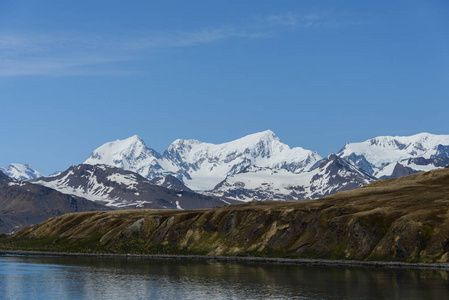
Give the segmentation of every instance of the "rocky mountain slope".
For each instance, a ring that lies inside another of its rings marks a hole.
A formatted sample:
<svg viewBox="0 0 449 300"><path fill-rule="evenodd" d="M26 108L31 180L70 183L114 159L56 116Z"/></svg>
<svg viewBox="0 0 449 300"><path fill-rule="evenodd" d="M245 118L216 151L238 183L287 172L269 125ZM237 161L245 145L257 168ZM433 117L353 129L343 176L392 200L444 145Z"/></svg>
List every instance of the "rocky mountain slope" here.
<svg viewBox="0 0 449 300"><path fill-rule="evenodd" d="M180 180L175 177L171 175L166 175L168 176L164 176L153 178L155 179L150 180L150 182L156 185L177 191L187 191L191 192L193 191L183 184Z"/></svg>
<svg viewBox="0 0 449 300"><path fill-rule="evenodd" d="M6 181L10 181L13 179L11 178L5 174L1 171L0 172L0 182Z"/></svg>
<svg viewBox="0 0 449 300"><path fill-rule="evenodd" d="M15 179L20 180L32 179L37 178L43 176L42 174L27 164L21 164L13 163L4 168L0 168L0 170L8 176Z"/></svg>
<svg viewBox="0 0 449 300"><path fill-rule="evenodd" d="M359 143L353 143L347 144L339 151L337 155L347 160L372 175L378 178L391 177L396 177L443 167L449 164L449 135L435 135L427 133L422 133L411 136L381 136Z"/></svg>
<svg viewBox="0 0 449 300"><path fill-rule="evenodd" d="M141 208L164 209L183 209L210 208L221 205L238 202L222 197L218 197L202 195L188 190L175 190L156 185L147 179L133 172L105 165L96 165L83 164L74 166L56 176L46 177L42 177L31 182L52 188L66 194L74 195L88 199L113 208L128 209Z"/></svg>
<svg viewBox="0 0 449 300"><path fill-rule="evenodd" d="M216 195L245 201L258 200L299 200L320 198L334 193L338 191L348 190L358 188L377 179L333 154L320 161L313 167L310 170L299 173L292 173L283 169L279 170L266 168L249 167L237 174L229 176L212 190L211 193Z"/></svg>
<svg viewBox="0 0 449 300"><path fill-rule="evenodd" d="M265 201L226 206L214 209L185 211L173 210L144 210L76 213L50 219L41 224L26 228L12 236L0 238L0 249L13 249L51 251L159 254L188 254L340 259L421 262L449 262L449 169L445 168L395 179L380 180L355 190L342 192L317 200L293 201Z"/></svg>
<svg viewBox="0 0 449 300"><path fill-rule="evenodd" d="M30 183L26 181L18 181L8 177L0 171L0 233L5 233L12 232L29 225L38 223L48 218L71 212L108 210L111 209L83 198L63 194L55 190L43 186Z"/></svg>

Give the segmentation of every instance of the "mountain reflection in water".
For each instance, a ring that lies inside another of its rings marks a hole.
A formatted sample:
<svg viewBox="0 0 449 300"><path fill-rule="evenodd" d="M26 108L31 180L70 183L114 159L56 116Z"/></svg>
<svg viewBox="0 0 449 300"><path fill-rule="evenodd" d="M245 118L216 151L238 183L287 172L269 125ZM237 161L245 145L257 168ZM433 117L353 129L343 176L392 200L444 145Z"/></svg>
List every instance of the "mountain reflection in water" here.
<svg viewBox="0 0 449 300"><path fill-rule="evenodd" d="M449 283L447 271L438 270L346 267L326 267L273 264L224 262L182 260L163 260L134 258L53 257L11 256L0 256L0 299L188 299L449 299Z"/></svg>

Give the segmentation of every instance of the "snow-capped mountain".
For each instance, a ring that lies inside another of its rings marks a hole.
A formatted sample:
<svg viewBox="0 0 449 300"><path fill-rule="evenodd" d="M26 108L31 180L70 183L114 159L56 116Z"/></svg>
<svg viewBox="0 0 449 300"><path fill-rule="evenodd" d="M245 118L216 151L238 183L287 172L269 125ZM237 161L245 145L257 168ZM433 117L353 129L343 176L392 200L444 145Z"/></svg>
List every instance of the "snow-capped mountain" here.
<svg viewBox="0 0 449 300"><path fill-rule="evenodd" d="M0 168L0 170L10 177L15 179L22 180L32 179L37 178L43 176L42 174L27 164L23 164L13 163L4 168Z"/></svg>
<svg viewBox="0 0 449 300"><path fill-rule="evenodd" d="M166 170L178 175L188 187L197 190L209 190L228 176L236 174L250 166L279 169L283 169L293 173L298 173L308 169L322 158L315 152L298 147L292 148L280 142L280 141L271 130L266 131L254 134L226 143L218 144L203 143L196 140L177 140L170 145L163 155L163 160L161 164Z"/></svg>
<svg viewBox="0 0 449 300"><path fill-rule="evenodd" d="M211 196L207 196L188 191L176 191L152 184L149 180L136 173L118 168L105 165L96 165L80 164L82 165L73 166L59 175L50 177L42 177L32 181L33 183L43 185L54 189L66 194L82 197L105 205L109 207L124 209L141 208L164 209L183 209L210 208L235 202L228 199Z"/></svg>
<svg viewBox="0 0 449 300"><path fill-rule="evenodd" d="M359 187L377 178L396 177L446 166L449 162L449 136L423 133L407 137L395 137L387 136L377 137L364 142L347 144L338 154L323 159L315 152L298 147L293 149L281 142L271 130L263 131L227 143L217 144L206 143L195 140L175 140L162 155L150 148L137 136L105 144L94 151L85 164L103 164L133 171L151 180L155 184L176 190L190 189L208 194L230 197L241 200L258 199L303 199L320 197L341 190Z"/></svg>
<svg viewBox="0 0 449 300"><path fill-rule="evenodd" d="M161 174L162 169L159 163L161 156L157 151L147 147L141 138L135 135L126 139L107 143L96 149L84 163L92 165L103 164L135 172L146 178L153 178Z"/></svg>
<svg viewBox="0 0 449 300"><path fill-rule="evenodd" d="M312 169L299 173L293 173L283 169L277 169L254 167L249 167L243 170L239 174L230 175L213 189L210 193L216 195L245 201L256 200L298 200L319 198L340 191L354 189L376 180L375 178L345 160L338 157L333 153L326 158L317 163Z"/></svg>
<svg viewBox="0 0 449 300"><path fill-rule="evenodd" d="M389 177L394 177L394 170L403 167L407 169L407 173L425 171L447 165L449 156L449 135L435 135L427 133L422 133L411 136L381 136L359 143L353 143L347 144L336 154L378 178Z"/></svg>
<svg viewBox="0 0 449 300"><path fill-rule="evenodd" d="M299 173L309 169L321 158L317 153L300 147L292 148L280 142L272 131L268 130L241 138L227 143L219 144L204 143L197 140L177 140L170 145L162 156L155 151L146 147L142 140L136 136L120 141L108 143L95 150L85 162L87 164L104 164L134 171L147 178L151 179L159 176L172 175L181 180L185 185L193 190L203 191L212 189L229 175L234 175L251 166L278 169L282 169L292 173Z"/></svg>

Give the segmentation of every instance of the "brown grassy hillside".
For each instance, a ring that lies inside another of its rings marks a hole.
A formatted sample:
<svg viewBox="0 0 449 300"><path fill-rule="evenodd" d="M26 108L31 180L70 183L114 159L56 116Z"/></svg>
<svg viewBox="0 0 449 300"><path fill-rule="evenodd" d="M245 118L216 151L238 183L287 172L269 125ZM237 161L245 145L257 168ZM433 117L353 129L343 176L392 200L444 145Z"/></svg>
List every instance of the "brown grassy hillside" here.
<svg viewBox="0 0 449 300"><path fill-rule="evenodd" d="M158 254L189 254L255 256L372 260L423 262L447 262L449 247L449 168L399 178L381 180L356 190L340 193L317 200L281 202L267 201L225 206L216 209L183 211L147 210L92 212L69 214L50 219L38 225L26 228L12 236L0 239L0 248L9 249L56 251Z"/></svg>

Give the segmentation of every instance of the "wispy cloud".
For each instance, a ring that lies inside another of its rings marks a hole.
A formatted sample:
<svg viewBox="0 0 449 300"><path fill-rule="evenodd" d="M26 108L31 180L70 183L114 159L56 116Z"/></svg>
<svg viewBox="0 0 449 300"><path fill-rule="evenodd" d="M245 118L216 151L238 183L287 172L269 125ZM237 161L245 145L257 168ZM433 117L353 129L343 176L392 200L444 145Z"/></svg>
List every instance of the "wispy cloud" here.
<svg viewBox="0 0 449 300"><path fill-rule="evenodd" d="M302 15L289 12L282 14L260 17L256 23L237 26L228 25L217 28L207 28L195 31L154 31L143 34L135 34L134 37L122 38L100 35L71 32L38 33L34 32L23 33L11 32L0 32L0 77L7 77L33 75L67 76L74 75L122 75L133 74L133 72L118 70L112 67L114 63L130 61L136 61L143 58L149 50L160 48L190 47L204 45L232 39L249 39L270 38L286 28L303 28L323 26L329 26L329 19L317 14L308 14Z"/></svg>
<svg viewBox="0 0 449 300"><path fill-rule="evenodd" d="M269 16L265 18L268 24L271 25L296 25L300 19L299 16L294 14L290 12L282 14Z"/></svg>
<svg viewBox="0 0 449 300"><path fill-rule="evenodd" d="M302 14L290 12L286 12L286 13L268 16L262 18L259 23L266 27L294 27L299 28L322 27L327 27L327 28L340 26L341 24L332 18L328 13L324 13L320 14L314 13Z"/></svg>
<svg viewBox="0 0 449 300"><path fill-rule="evenodd" d="M4 33L0 35L0 76L5 77L32 75L47 75L58 76L81 75L92 75L99 72L98 68L90 68L93 66L106 66L111 63L133 59L130 54L115 50L111 51L115 42L104 40L86 35L78 35L67 33L62 34L12 33ZM100 74L105 74L104 69ZM111 70L111 75L116 72Z"/></svg>
<svg viewBox="0 0 449 300"><path fill-rule="evenodd" d="M154 32L144 36L126 41L125 46L129 49L165 48L194 46L200 44L206 44L230 38L231 37L242 36L244 35L238 33L231 27L223 27L225 28L211 29L205 29L198 31L191 32L179 31L174 31Z"/></svg>
<svg viewBox="0 0 449 300"><path fill-rule="evenodd" d="M77 56L45 57L33 57L10 59L4 59L0 60L0 76L6 77L34 75L62 76L81 75L127 75L132 73L128 72L118 71L113 69L107 70L107 64L119 61L124 61L124 58L107 57L96 55L75 55ZM100 66L101 64L102 68L90 68L93 66Z"/></svg>
<svg viewBox="0 0 449 300"><path fill-rule="evenodd" d="M255 31L247 32L237 30L231 26L219 28L205 29L191 32L181 31L164 31L152 32L129 38L124 39L86 34L62 33L44 34L28 33L30 34L6 33L0 34L0 76L51 75L55 76L108 74L114 75L132 74L129 72L99 71L98 66L105 67L109 64L141 59L145 50L159 48L189 47L198 45L211 43L232 38L245 38L249 39L267 37L266 34Z"/></svg>

